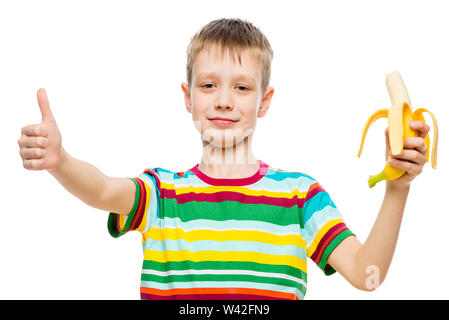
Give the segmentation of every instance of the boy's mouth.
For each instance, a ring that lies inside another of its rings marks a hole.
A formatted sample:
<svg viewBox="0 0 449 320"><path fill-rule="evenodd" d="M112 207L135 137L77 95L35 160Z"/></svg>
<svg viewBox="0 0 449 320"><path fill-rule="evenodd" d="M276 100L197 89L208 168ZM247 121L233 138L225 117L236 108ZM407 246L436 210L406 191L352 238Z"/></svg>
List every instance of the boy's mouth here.
<svg viewBox="0 0 449 320"><path fill-rule="evenodd" d="M233 120L228 118L216 117L214 118L210 118L209 120L211 121L215 124L222 126L232 125L233 123L239 121L237 120Z"/></svg>

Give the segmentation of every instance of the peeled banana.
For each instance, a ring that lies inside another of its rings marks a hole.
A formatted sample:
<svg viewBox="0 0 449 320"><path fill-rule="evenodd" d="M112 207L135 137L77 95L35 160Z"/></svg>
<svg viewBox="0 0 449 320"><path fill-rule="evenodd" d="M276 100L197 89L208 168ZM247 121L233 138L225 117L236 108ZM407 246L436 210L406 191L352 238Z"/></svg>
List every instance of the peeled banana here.
<svg viewBox="0 0 449 320"><path fill-rule="evenodd" d="M381 109L372 114L365 125L363 132L360 148L358 152L358 157L360 157L368 128L377 120L381 118L388 118L389 140L392 155L400 155L403 149L404 139L405 138L418 136L418 132L410 128L410 121L425 121L423 114L425 112L429 113L433 122L433 134L432 157L431 162L432 168L436 169L437 161L438 128L436 119L433 113L424 108L419 108L412 113L412 107L408 93L402 78L399 72L394 71L386 75L386 85L392 105L389 109ZM403 175L405 171L389 165L390 156L382 172L369 177L368 182L370 188L374 187L377 183L383 180L393 180L398 178ZM427 134L425 141L427 147L426 160L429 161L429 150L430 140Z"/></svg>

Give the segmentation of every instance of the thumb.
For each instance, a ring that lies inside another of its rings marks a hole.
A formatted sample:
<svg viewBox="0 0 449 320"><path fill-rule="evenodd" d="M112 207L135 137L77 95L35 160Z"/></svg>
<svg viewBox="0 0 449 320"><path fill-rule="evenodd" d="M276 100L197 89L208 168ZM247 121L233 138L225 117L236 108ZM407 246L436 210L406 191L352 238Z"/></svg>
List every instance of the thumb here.
<svg viewBox="0 0 449 320"><path fill-rule="evenodd" d="M37 91L37 97L39 106L42 116L42 121L53 121L55 120L51 111L47 95L45 89L41 88Z"/></svg>

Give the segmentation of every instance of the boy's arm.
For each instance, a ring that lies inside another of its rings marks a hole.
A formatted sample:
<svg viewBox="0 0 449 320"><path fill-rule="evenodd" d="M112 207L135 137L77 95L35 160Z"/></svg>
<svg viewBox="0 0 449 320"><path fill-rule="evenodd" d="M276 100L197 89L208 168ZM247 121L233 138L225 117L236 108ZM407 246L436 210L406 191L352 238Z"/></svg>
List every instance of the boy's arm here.
<svg viewBox="0 0 449 320"><path fill-rule="evenodd" d="M347 280L355 287L361 290L370 291L376 289L384 280L393 257L398 237L409 188L401 189L393 189L387 186L383 203L375 223L368 237L363 245L358 241L356 237L351 236L342 241L333 251L328 258L328 263Z"/></svg>
<svg viewBox="0 0 449 320"><path fill-rule="evenodd" d="M120 214L128 215L132 208L134 203L136 189L135 185L131 180L124 178L109 177L105 175L98 169L94 166L86 162L76 159L70 155L62 148L62 155L61 160L57 167L48 170L60 183L64 188L90 206L103 210Z"/></svg>
<svg viewBox="0 0 449 320"><path fill-rule="evenodd" d="M367 239L363 245L353 236L346 238L333 250L328 259L328 263L354 286L359 289L369 291L373 290L384 281L390 264L392 260L398 237L401 223L411 181L422 172L423 167L426 162L426 156L427 150L424 139L430 129L424 122L416 121L410 123L411 128L419 132L419 137L408 138L404 139L404 149L401 155L394 157L390 165L406 171L400 178L390 181L386 181L386 190L384 199L376 221ZM391 157L391 152L387 137L388 137L388 128L385 132L386 138L386 158Z"/></svg>
<svg viewBox="0 0 449 320"><path fill-rule="evenodd" d="M98 169L92 165L74 158L67 153L62 146L62 138L54 117L51 111L45 89L39 89L37 96L42 116L42 123L29 125L22 128L22 134L18 142L24 168L31 170L48 170L67 190L90 206L107 211L127 215L131 210L134 204L136 188L134 183L130 180L125 178L111 178L106 176Z"/></svg>

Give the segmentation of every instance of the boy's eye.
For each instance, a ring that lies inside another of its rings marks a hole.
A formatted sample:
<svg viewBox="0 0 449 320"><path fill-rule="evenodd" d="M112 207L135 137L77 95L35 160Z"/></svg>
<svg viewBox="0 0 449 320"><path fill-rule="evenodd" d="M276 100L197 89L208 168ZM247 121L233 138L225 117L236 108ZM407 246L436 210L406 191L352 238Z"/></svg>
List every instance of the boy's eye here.
<svg viewBox="0 0 449 320"><path fill-rule="evenodd" d="M215 84L207 83L209 84L205 84L201 86L202 88L211 89L214 85ZM242 85L240 85L235 88L238 88L238 91L247 91L248 89L248 88Z"/></svg>

